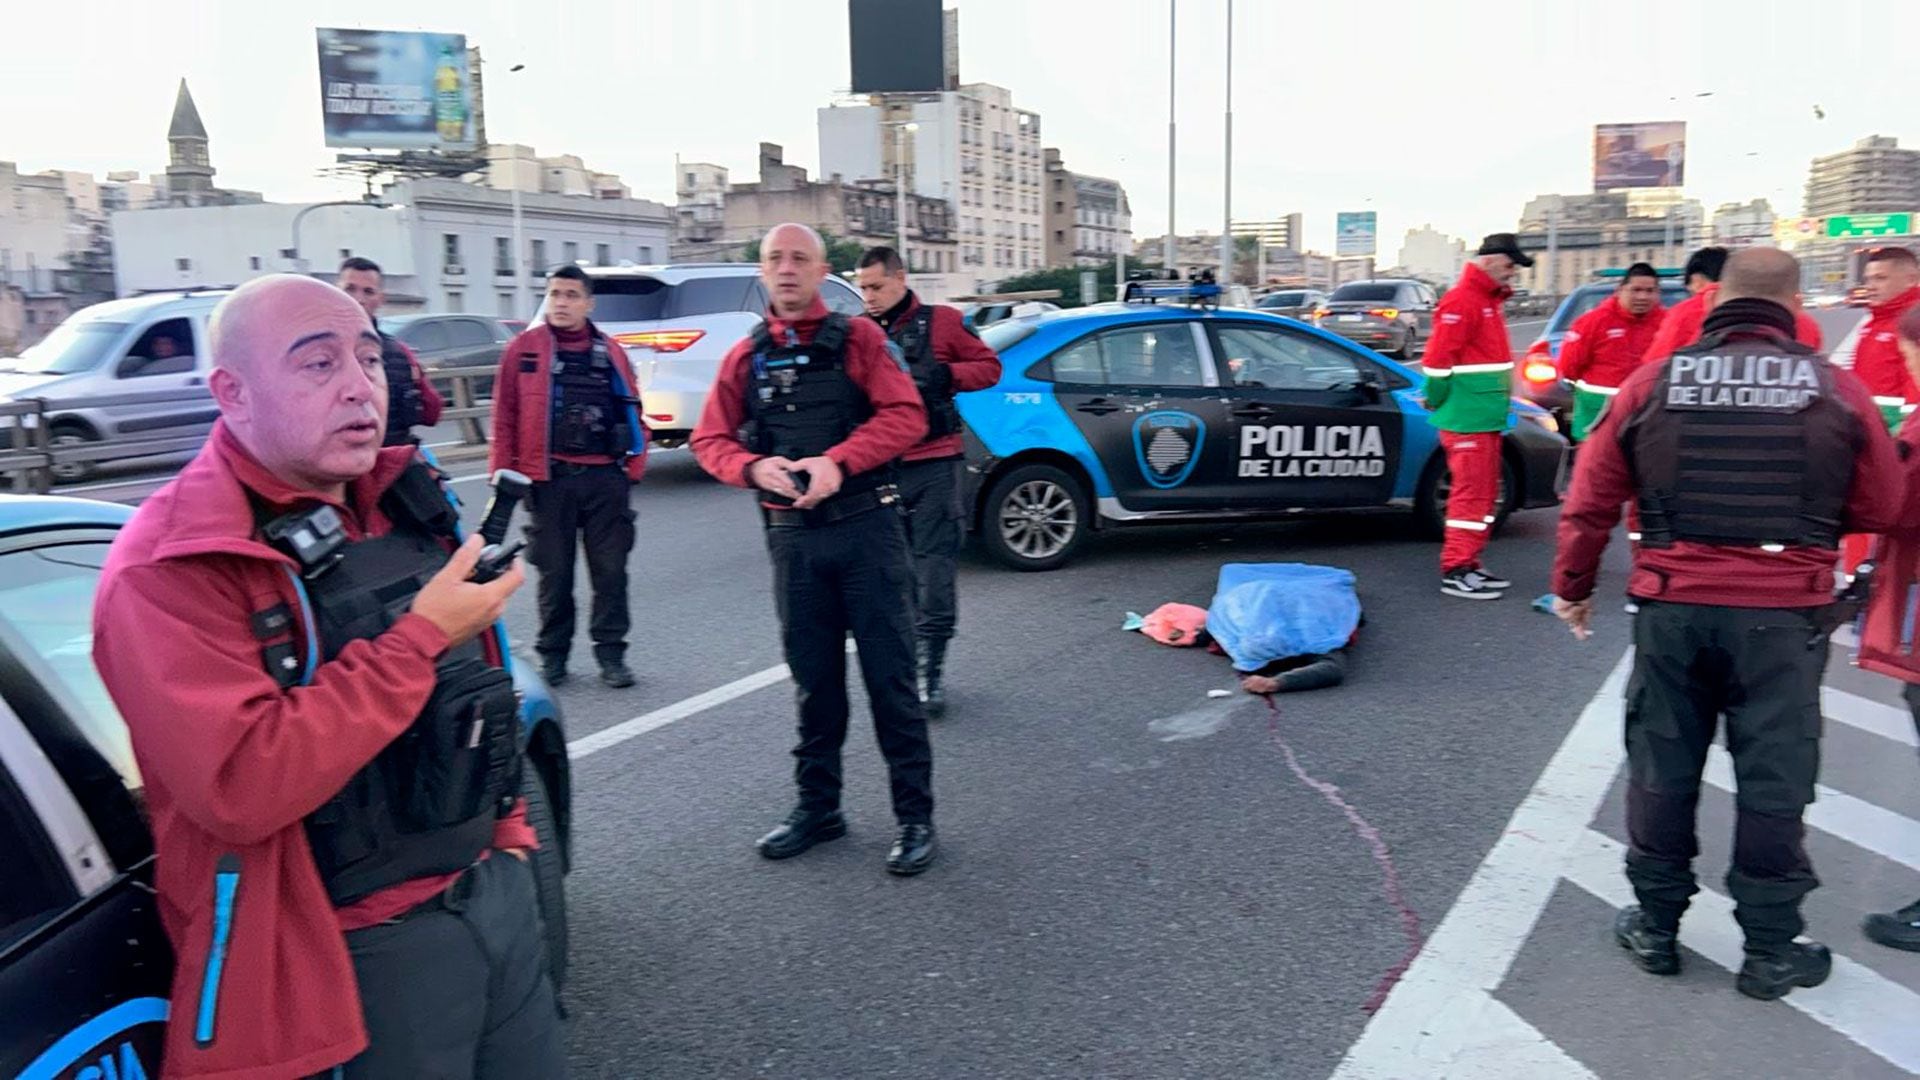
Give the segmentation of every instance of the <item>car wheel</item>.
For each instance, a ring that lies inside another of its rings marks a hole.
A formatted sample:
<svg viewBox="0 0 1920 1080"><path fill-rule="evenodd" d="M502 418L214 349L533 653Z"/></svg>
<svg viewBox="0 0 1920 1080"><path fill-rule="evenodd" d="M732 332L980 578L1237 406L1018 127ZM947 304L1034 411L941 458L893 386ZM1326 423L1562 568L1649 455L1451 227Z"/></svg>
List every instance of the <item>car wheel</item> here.
<svg viewBox="0 0 1920 1080"><path fill-rule="evenodd" d="M1451 490L1451 480L1444 449L1437 452L1422 479L1415 501L1415 524L1422 534L1431 540L1444 537L1445 510ZM1503 455L1499 492L1496 503L1496 518L1491 531L1497 533L1503 526L1516 505L1520 490L1519 475L1512 462Z"/></svg>
<svg viewBox="0 0 1920 1080"><path fill-rule="evenodd" d="M1002 564L1021 571L1047 571L1066 564L1090 528L1090 502L1079 481L1058 467L1035 463L1016 467L1000 478L991 489L984 509L981 535L988 552Z"/></svg>
<svg viewBox="0 0 1920 1080"><path fill-rule="evenodd" d="M49 445L54 448L76 446L101 441L98 435L86 424L70 421L61 421L53 424L49 431ZM89 461L53 465L50 471L55 482L66 484L77 483L91 478L98 473L98 465Z"/></svg>
<svg viewBox="0 0 1920 1080"><path fill-rule="evenodd" d="M523 766L522 792L526 802L526 819L538 838L539 848L528 853L529 866L533 873L547 952L550 976L557 992L564 985L568 956L568 928L565 896L563 856L555 818L544 777L530 761Z"/></svg>

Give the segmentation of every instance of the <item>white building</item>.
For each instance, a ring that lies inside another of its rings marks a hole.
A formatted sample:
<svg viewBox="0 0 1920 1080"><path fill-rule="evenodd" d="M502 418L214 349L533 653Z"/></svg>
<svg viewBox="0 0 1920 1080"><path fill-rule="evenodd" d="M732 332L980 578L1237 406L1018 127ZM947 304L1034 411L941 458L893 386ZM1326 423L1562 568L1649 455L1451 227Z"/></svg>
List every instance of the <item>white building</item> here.
<svg viewBox="0 0 1920 1080"><path fill-rule="evenodd" d="M542 158L530 147L518 144L491 144L485 149L488 162L486 185L497 190L510 191L516 188L524 193L539 193L611 199L631 199L631 190L618 175L596 172L587 168L576 154Z"/></svg>
<svg viewBox="0 0 1920 1080"><path fill-rule="evenodd" d="M1398 264L1407 274L1426 280L1450 284L1458 278L1466 263L1465 242L1434 229L1430 224L1407 231L1398 255Z"/></svg>
<svg viewBox="0 0 1920 1080"><path fill-rule="evenodd" d="M1776 214L1766 198L1758 198L1744 204L1732 203L1723 204L1715 210L1712 222L1712 235L1715 243L1728 247L1769 246L1774 243Z"/></svg>
<svg viewBox="0 0 1920 1080"><path fill-rule="evenodd" d="M932 95L874 95L867 104L818 109L821 176L849 179L892 179L897 162L904 171L908 188L918 194L950 201L954 207L962 269L984 283L1046 266L1046 236L1043 186L1045 175L1039 114L1014 107L1010 90L980 82Z"/></svg>
<svg viewBox="0 0 1920 1080"><path fill-rule="evenodd" d="M448 180L420 179L393 184L383 193L391 208L365 205L273 204L160 209L114 213L111 217L119 295L185 287L231 285L272 272L304 271L331 280L338 263L351 254L371 258L383 267L393 309L481 313L527 319L538 304L546 272L556 266L580 261L598 265L665 262L670 248L671 220L667 207L648 201L530 193L522 195L524 292L516 289L510 192ZM300 219L298 259L291 258L295 217Z"/></svg>
<svg viewBox="0 0 1920 1080"><path fill-rule="evenodd" d="M73 232L74 217L68 205L65 183L59 174L21 175L13 162L0 162L0 285L14 286L28 293L50 292L55 288L54 273L65 266L69 253L78 249Z"/></svg>

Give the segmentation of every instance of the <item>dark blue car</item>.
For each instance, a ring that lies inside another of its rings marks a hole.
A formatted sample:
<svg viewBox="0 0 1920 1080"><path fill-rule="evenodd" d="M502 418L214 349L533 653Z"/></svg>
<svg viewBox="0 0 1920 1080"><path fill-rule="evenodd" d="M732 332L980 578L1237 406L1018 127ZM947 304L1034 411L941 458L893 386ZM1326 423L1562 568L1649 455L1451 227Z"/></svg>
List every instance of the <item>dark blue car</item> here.
<svg viewBox="0 0 1920 1080"><path fill-rule="evenodd" d="M67 498L0 496L0 849L5 851L5 884L0 893L0 1075L33 1080L156 1077L173 957L158 920L153 890L153 844L143 808L143 787L126 728L92 665L91 610L101 568L116 532L131 518L131 507ZM556 983L565 972L566 926L562 880L568 859L568 766L560 713L531 664L516 664L512 673L522 706L529 818L542 843L533 858Z"/></svg>

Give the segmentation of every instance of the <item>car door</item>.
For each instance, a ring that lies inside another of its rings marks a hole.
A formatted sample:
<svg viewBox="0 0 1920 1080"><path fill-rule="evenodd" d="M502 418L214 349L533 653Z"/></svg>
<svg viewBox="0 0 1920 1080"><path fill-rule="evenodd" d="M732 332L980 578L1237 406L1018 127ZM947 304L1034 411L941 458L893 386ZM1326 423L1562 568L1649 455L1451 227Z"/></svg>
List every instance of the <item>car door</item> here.
<svg viewBox="0 0 1920 1080"><path fill-rule="evenodd" d="M158 319L137 331L123 343L108 369L111 374L99 407L113 433L141 439L205 435L219 415L207 386L204 330L191 315Z"/></svg>
<svg viewBox="0 0 1920 1080"><path fill-rule="evenodd" d="M10 1037L0 1040L0 1076L65 1077L158 1075L158 1055L173 961L153 900L152 841L140 809L143 789L126 728L91 663L91 603L113 534L110 528L85 527L0 537L0 850L6 850L7 885L0 889L0 1014L9 1018Z"/></svg>
<svg viewBox="0 0 1920 1080"><path fill-rule="evenodd" d="M503 347L486 321L476 318L448 319L445 325L447 337L446 355L440 366L467 368L491 368L497 365Z"/></svg>
<svg viewBox="0 0 1920 1080"><path fill-rule="evenodd" d="M1097 455L1124 510L1141 512L1222 509L1227 502L1227 450L1221 438L1225 417L1222 393L1199 319L1115 325L1071 342L1047 360L1058 402Z"/></svg>
<svg viewBox="0 0 1920 1080"><path fill-rule="evenodd" d="M1235 507L1271 509L1384 505L1391 499L1403 449L1404 425L1400 409L1386 390L1391 382L1385 369L1351 349L1306 332L1268 323L1216 320L1210 326L1227 394L1222 444L1228 453Z"/></svg>

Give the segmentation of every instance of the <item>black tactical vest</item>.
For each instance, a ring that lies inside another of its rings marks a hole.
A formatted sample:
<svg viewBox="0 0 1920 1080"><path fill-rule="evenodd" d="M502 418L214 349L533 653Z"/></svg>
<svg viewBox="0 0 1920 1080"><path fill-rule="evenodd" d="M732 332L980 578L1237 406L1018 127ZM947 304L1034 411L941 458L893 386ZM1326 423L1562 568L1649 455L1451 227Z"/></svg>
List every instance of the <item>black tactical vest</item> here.
<svg viewBox="0 0 1920 1080"><path fill-rule="evenodd" d="M553 452L572 454L605 454L619 458L631 450L631 431L623 416L623 400L614 390L614 371L610 350L596 333L590 351L579 353L555 351L552 368L550 448Z"/></svg>
<svg viewBox="0 0 1920 1080"><path fill-rule="evenodd" d="M928 438L935 438L958 433L961 423L949 380L944 390L933 388L934 373L941 363L935 354L932 332L933 310L922 303L911 318L896 321L888 335L899 349L922 399L928 418Z"/></svg>
<svg viewBox="0 0 1920 1080"><path fill-rule="evenodd" d="M847 315L834 312L827 317L809 344L800 344L790 329L784 343L776 343L764 322L753 332L749 357L751 369L746 389L746 423L742 434L746 443L756 453L797 460L820 455L839 443L874 414L870 400L846 370L845 349L849 327ZM890 467L845 477L837 498L873 490L893 480ZM764 502L782 505L791 501L770 493L760 493Z"/></svg>
<svg viewBox="0 0 1920 1080"><path fill-rule="evenodd" d="M415 441L411 429L424 421L424 398L414 378L412 364L405 350L397 340L388 334L381 333L382 364L385 372L388 394L388 412L383 445L390 446Z"/></svg>
<svg viewBox="0 0 1920 1080"><path fill-rule="evenodd" d="M1679 540L1734 547L1791 546L1837 548L1861 432L1859 419L1834 393L1833 368L1813 350L1790 340L1729 340L1726 332L1709 337L1666 361L1654 391L1621 436L1635 478L1641 522L1641 544L1664 548Z"/></svg>
<svg viewBox="0 0 1920 1080"><path fill-rule="evenodd" d="M512 809L520 789L521 756L517 697L507 672L486 662L478 639L442 655L433 692L415 721L303 823L317 869L333 903L341 907L396 884L465 869L490 847L496 820ZM300 656L311 633L319 661L333 660L350 642L379 636L406 612L418 591L449 559L442 537L450 539L458 522L431 469L417 461L382 498L381 505L394 526L388 535L346 544L301 573L313 620L292 633L284 606L254 616L255 633L265 642L267 667L285 689L302 682Z"/></svg>

